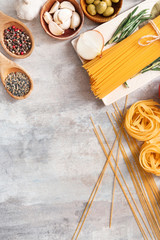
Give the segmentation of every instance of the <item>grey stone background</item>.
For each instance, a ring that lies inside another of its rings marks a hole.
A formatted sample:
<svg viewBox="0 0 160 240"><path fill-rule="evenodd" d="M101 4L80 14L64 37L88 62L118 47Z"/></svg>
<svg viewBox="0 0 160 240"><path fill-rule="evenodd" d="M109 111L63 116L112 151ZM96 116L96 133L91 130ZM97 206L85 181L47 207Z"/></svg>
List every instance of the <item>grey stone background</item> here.
<svg viewBox="0 0 160 240"><path fill-rule="evenodd" d="M43 30L38 19L31 22L25 22L32 32L35 39L35 50L29 58L15 61L26 69L34 79L34 90L28 99L21 101L16 101L8 96L1 82L0 85L0 209L0 240L70 240L93 187L105 161L103 153L92 130L92 126L89 117L92 116L96 123L102 126L111 145L114 139L114 135L110 124L105 114L106 110L113 111L112 106L106 108L100 100L96 100L90 90L89 79L71 45L70 41L57 41L49 37ZM108 228L110 207L112 193L113 175L109 167L108 167L104 178L84 227L79 237L80 240L137 240L142 238L133 216L117 183L116 188L112 227ZM158 98L158 88L159 78L153 82L129 96L129 104L143 98ZM15 18L14 0L0 0L0 10ZM121 156L119 163L136 200L136 195L124 163ZM122 11L142 1L124 0ZM86 18L82 31L98 26ZM117 103L122 107L124 103L124 98ZM0 51L6 55L1 47Z"/></svg>

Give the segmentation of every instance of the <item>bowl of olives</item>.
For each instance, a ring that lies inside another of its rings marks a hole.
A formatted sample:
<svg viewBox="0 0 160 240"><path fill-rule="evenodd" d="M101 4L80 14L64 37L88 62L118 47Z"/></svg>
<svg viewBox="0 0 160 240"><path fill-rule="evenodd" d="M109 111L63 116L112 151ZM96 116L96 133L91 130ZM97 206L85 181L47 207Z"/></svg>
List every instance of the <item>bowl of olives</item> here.
<svg viewBox="0 0 160 240"><path fill-rule="evenodd" d="M91 20L95 22L101 23L106 22L112 19L117 16L122 6L123 0L80 0L83 11L87 17Z"/></svg>

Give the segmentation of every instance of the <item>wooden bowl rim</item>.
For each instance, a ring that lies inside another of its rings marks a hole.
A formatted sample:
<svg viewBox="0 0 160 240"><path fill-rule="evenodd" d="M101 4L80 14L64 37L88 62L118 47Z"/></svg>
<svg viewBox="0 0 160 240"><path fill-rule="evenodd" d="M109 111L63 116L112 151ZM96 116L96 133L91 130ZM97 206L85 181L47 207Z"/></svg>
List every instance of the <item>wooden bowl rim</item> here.
<svg viewBox="0 0 160 240"><path fill-rule="evenodd" d="M60 36L57 36L52 34L47 30L45 26L45 22L43 18L43 16L44 10L47 4L51 1L53 1L53 3L57 1L58 0L47 0L43 6L42 7L40 13L40 19L41 25L44 30L50 37L60 40L65 40L70 39L77 35L80 31L84 23L84 14L80 5L76 0L73 0L72 4L77 8L78 8L78 11L76 11L80 14L81 22L77 30L70 35L65 37L61 37L64 35ZM60 0L62 1L60 2L66 1L64 0ZM66 0L67 1L71 2L70 0Z"/></svg>
<svg viewBox="0 0 160 240"><path fill-rule="evenodd" d="M119 13L122 7L123 1L124 0L120 0L120 6L116 13L115 13L109 17L105 17L98 14L97 14L94 16L91 15L87 12L86 7L87 3L86 5L85 0L80 0L80 4L83 11L87 18L97 23L102 23L107 22L116 17Z"/></svg>

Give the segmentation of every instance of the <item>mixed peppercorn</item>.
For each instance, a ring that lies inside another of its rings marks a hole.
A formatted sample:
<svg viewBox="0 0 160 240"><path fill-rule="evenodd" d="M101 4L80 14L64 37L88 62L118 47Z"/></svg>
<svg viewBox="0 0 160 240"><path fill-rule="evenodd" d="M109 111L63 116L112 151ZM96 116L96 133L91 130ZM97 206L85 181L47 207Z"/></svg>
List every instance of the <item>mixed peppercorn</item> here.
<svg viewBox="0 0 160 240"><path fill-rule="evenodd" d="M12 73L8 74L7 78L5 80L5 86L8 91L13 95L19 97L25 96L25 95L29 93L30 89L30 81L27 75L23 73L19 72L10 72Z"/></svg>
<svg viewBox="0 0 160 240"><path fill-rule="evenodd" d="M10 52L17 55L21 55L25 54L30 50L32 45L31 40L28 34L23 31L23 30L18 28L13 25L13 26L10 27L4 30L4 42L6 46Z"/></svg>

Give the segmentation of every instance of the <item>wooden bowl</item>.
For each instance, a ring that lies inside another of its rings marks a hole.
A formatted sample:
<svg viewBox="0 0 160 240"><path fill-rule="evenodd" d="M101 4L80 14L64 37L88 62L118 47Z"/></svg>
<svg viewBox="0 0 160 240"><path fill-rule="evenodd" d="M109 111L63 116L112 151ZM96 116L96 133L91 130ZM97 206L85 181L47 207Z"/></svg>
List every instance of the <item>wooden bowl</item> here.
<svg viewBox="0 0 160 240"><path fill-rule="evenodd" d="M15 99L20 100L27 98L30 94L33 89L33 82L31 78L27 72L20 66L14 62L5 57L1 52L0 55L0 77L3 84L7 92L11 97ZM6 87L5 81L7 76L9 76L7 75L13 72L19 72L23 73L29 78L30 84L30 89L28 93L27 94L20 97L14 95L9 91L8 90Z"/></svg>
<svg viewBox="0 0 160 240"><path fill-rule="evenodd" d="M103 23L108 21L112 19L118 15L119 11L120 11L122 6L123 0L121 0L117 3L112 3L112 5L115 11L114 11L113 15L112 15L108 17L104 17L103 15L97 14L93 16L88 13L87 10L87 5L85 0L80 0L80 2L82 9L84 13L87 17L88 18L93 21L99 23Z"/></svg>
<svg viewBox="0 0 160 240"><path fill-rule="evenodd" d="M21 59L28 57L32 52L34 48L34 40L33 36L31 32L26 26L25 24L20 21L9 16L0 11L0 20L1 18L0 25L0 42L1 44L4 49L11 57ZM31 48L27 53L23 55L19 55L15 54L10 51L9 50L6 46L4 42L4 30L11 26L14 25L18 28L22 29L23 31L27 33L31 40Z"/></svg>
<svg viewBox="0 0 160 240"><path fill-rule="evenodd" d="M47 34L53 38L61 40L66 40L71 38L77 35L82 27L84 22L84 15L82 10L80 6L76 0L66 0L70 2L75 6L76 12L80 15L81 21L81 22L78 28L75 30L68 28L70 29L65 30L64 34L58 36L54 35L49 31L48 24L44 21L43 16L46 11L50 12L49 11L50 9L56 1L57 0L48 0L44 5L41 10L40 14L40 18L41 24L44 30ZM62 0L58 0L60 3L64 1Z"/></svg>

